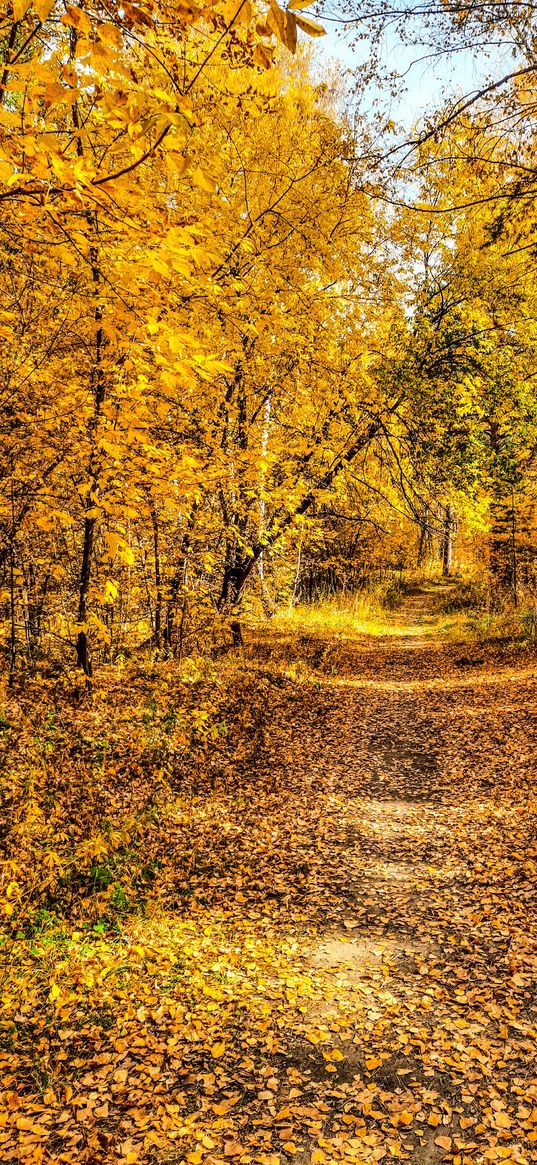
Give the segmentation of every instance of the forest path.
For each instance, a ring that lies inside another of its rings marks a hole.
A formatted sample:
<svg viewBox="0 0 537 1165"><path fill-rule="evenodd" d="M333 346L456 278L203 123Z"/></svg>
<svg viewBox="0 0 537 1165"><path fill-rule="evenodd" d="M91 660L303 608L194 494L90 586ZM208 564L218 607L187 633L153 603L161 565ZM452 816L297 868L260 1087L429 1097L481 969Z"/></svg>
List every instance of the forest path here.
<svg viewBox="0 0 537 1165"><path fill-rule="evenodd" d="M447 1159L465 1163L508 1159L537 1161L537 1074L535 1061L537 897L535 766L537 669L533 660L496 661L474 645L455 645L441 632L441 591L414 593L392 617L387 635L301 644L320 672L306 699L295 698L291 724L284 719L268 745L269 771L278 772L285 756L287 779L325 795L317 856L308 852L307 916L319 915L318 929L308 944L310 965L332 976L331 1004L312 1003L306 1015L322 1046L327 1034L336 1050L331 1083L324 1098L331 1111L331 1136L318 1143L329 1161L355 1154L360 1161L402 1157L419 1165ZM322 1054L304 1045L301 1066L318 1082ZM297 831L305 852L309 847L298 817ZM349 1124L355 1132L351 1148L344 1147ZM305 1145L302 1160L312 1161L311 1144Z"/></svg>
<svg viewBox="0 0 537 1165"><path fill-rule="evenodd" d="M488 1165L508 1161L529 1165L537 1160L536 972L537 968L537 663L533 653L504 654L453 643L442 630L441 591L412 595L379 634L364 635L358 624L313 635L270 629L256 637L248 658L224 662L220 683L238 674L244 699L237 709L239 755L232 756L227 732L210 742L207 773L189 788L184 778L158 796L136 839L154 857L155 883L141 909L125 913L116 932L78 930L31 940L19 935L17 953L25 968L26 1002L20 998L20 962L8 1022L0 1022L0 1076L6 1098L0 1116L0 1158L10 1165L76 1160L82 1165L353 1165L406 1161L414 1165Z"/></svg>

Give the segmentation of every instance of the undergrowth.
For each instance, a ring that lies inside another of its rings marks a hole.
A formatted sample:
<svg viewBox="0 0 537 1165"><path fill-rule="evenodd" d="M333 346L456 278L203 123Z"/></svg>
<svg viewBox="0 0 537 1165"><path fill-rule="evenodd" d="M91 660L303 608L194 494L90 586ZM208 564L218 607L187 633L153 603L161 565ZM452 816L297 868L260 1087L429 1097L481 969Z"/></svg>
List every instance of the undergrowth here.
<svg viewBox="0 0 537 1165"><path fill-rule="evenodd" d="M268 679L249 671L242 659L228 658L213 664L158 664L123 672L110 668L98 676L94 702L80 701L67 686L37 681L22 693L5 695L0 736L0 798L2 826L3 872L0 888L1 912L9 929L22 928L29 937L38 932L56 933L64 918L95 933L113 932L126 914L144 912L148 900L161 892L169 862L164 825L168 803L183 807L186 818L191 800L217 788L227 788L255 754L264 730Z"/></svg>
<svg viewBox="0 0 537 1165"><path fill-rule="evenodd" d="M293 607L284 608L277 612L273 621L275 627L299 633L321 633L326 636L373 634L384 634L391 625L389 614L400 607L413 585L397 574L377 583L370 584L353 595L347 594L332 596L314 604L301 603Z"/></svg>
<svg viewBox="0 0 537 1165"><path fill-rule="evenodd" d="M486 573L475 577L457 580L444 594L440 602L439 611L452 617L446 627L452 636L475 639L482 643L503 643L521 647L530 647L537 642L537 595L529 588L521 588L515 604L512 592L500 588Z"/></svg>

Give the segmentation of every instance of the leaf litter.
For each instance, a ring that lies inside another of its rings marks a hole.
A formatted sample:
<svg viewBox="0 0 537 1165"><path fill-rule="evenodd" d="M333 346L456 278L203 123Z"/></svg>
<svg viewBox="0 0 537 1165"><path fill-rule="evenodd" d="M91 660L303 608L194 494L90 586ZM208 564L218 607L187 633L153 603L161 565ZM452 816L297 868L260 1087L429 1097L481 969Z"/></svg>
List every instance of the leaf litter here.
<svg viewBox="0 0 537 1165"><path fill-rule="evenodd" d="M225 1161L269 1165L405 1160L421 1165L537 1161L536 973L537 965L537 809L534 781L537 665L528 657L487 658L467 676L457 664L458 652L431 627L403 627L424 614L421 606L403 610L396 635L328 644L323 665L292 675L293 644L261 636L248 665L261 677L274 674L267 725L254 750L200 791L179 789L152 824L151 852L158 855L158 876L142 912L127 914L116 932L84 929L84 901L64 929L11 936L2 950L0 1158L6 1162L147 1162L219 1165ZM319 643L310 643L303 655L318 658Z"/></svg>

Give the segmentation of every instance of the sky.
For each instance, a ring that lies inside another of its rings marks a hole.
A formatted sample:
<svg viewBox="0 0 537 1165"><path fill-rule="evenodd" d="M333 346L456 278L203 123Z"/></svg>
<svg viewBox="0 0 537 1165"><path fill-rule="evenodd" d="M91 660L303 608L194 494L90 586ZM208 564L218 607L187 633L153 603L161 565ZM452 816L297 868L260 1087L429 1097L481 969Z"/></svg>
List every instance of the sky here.
<svg viewBox="0 0 537 1165"><path fill-rule="evenodd" d="M424 41L420 42L417 28L416 44L412 45L404 44L394 31L384 40L383 64L387 71L396 71L402 78L403 91L392 99L386 88L381 96L389 116L407 130L423 119L426 114L444 104L444 99L464 96L478 89L487 74L499 76L513 68L512 58L500 53L492 64L485 57L477 58L471 52L459 52L446 56L427 58L428 49ZM359 72L362 63L366 58L367 46L363 43L353 47L351 36L345 34L341 26L326 21L327 35L316 42L321 60L334 60L355 75ZM371 105L380 90L371 87L369 100Z"/></svg>

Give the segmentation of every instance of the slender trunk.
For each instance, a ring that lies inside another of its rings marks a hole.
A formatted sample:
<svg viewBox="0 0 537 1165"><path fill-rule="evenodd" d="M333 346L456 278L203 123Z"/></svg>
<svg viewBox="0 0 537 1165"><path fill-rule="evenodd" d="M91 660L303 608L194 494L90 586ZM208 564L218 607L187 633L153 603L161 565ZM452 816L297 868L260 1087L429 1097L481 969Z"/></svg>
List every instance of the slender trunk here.
<svg viewBox="0 0 537 1165"><path fill-rule="evenodd" d="M150 507L151 519L153 530L154 563L156 596L155 605L154 628L154 637L155 645L159 650L161 646L162 606L163 599L162 594L161 564L160 559L158 517L158 513L155 501L151 499Z"/></svg>
<svg viewBox="0 0 537 1165"><path fill-rule="evenodd" d="M289 607L290 611L292 610L295 604L299 585L301 565L302 547L302 535L298 547L297 563L295 576Z"/></svg>
<svg viewBox="0 0 537 1165"><path fill-rule="evenodd" d="M105 397L105 385L102 364L102 352L104 337L102 326L102 310L97 303L94 314L96 326L94 362L91 375L91 386L94 398L94 409L90 425L90 438L92 446L88 468L89 488L86 499L84 523L82 560L79 583L79 597L77 617L79 628L76 646L77 660L87 678L88 690L91 690L92 665L87 624L89 592L90 588L95 540L97 529L97 516L95 512L98 500L96 492L99 478L98 456L95 444L95 434ZM99 273L96 265L96 253L94 249L93 277L95 288L99 286Z"/></svg>
<svg viewBox="0 0 537 1165"><path fill-rule="evenodd" d="M17 36L20 25L20 21L14 21L11 27L9 37L7 42L4 60L4 66L0 80L0 108L3 104L7 85L9 80L11 55L16 43Z"/></svg>
<svg viewBox="0 0 537 1165"><path fill-rule="evenodd" d="M192 534L195 524L196 513L199 503L194 503L191 511L186 530L183 536L180 555L180 562L172 578L166 614L166 619L163 634L163 639L169 652L173 648L173 643L176 607L181 587L186 590L188 565ZM181 634L184 635L184 616L186 599L185 595L181 620ZM182 651L182 641L180 645Z"/></svg>
<svg viewBox="0 0 537 1165"><path fill-rule="evenodd" d="M268 449L272 397L271 392L267 397L265 405L261 443L261 466L259 486L260 493L259 510L259 539L262 541L265 525L266 504L264 495L266 475L266 460ZM264 582L264 556L262 553L259 558L258 567L259 578Z"/></svg>
<svg viewBox="0 0 537 1165"><path fill-rule="evenodd" d="M181 617L179 628L178 647L177 655L179 664L181 664L183 657L184 642L186 623L188 608L187 599L185 594L182 606Z"/></svg>
<svg viewBox="0 0 537 1165"><path fill-rule="evenodd" d="M232 644L234 649L236 650L244 646L244 642L241 623L239 619L234 619L230 622L230 626L232 637Z"/></svg>
<svg viewBox="0 0 537 1165"><path fill-rule="evenodd" d="M15 548L14 541L15 537L14 516L14 501L13 482L11 488L11 498L12 520L10 544L10 659L8 684L9 688L13 688L16 662L16 633L15 610Z"/></svg>
<svg viewBox="0 0 537 1165"><path fill-rule="evenodd" d="M443 530L442 557L442 575L445 577L450 577L452 572L453 528L453 511L449 504L445 506L445 512Z"/></svg>
<svg viewBox="0 0 537 1165"><path fill-rule="evenodd" d="M220 610L228 609L231 618L229 626L231 631L233 648L237 648L243 646L243 639L239 613L243 590L242 571L242 558L247 531L250 502L248 496L245 469L245 460L248 447L248 422L244 362L241 358L236 366L232 392L228 394L226 403L230 405L232 401L236 401L237 436L236 441L237 456L236 463L232 460L232 501L233 511L230 524L228 517L228 508L224 496L221 501L227 532L225 544L224 571L220 599L218 605ZM226 412L222 447L226 452L228 447L228 416ZM257 566L262 555L257 554L255 564ZM245 356L248 349L245 344Z"/></svg>
<svg viewBox="0 0 537 1165"><path fill-rule="evenodd" d="M515 608L518 606L518 574L516 518L514 486L511 486L511 501L512 505L511 512L511 573L513 600Z"/></svg>
<svg viewBox="0 0 537 1165"><path fill-rule="evenodd" d="M88 605L97 522L96 508L98 500L96 494L99 476L99 465L95 439L96 431L105 397L105 383L102 362L104 335L102 324L102 308L98 299L101 279L97 244L92 244L89 252L95 301L94 317L95 325L95 342L94 359L90 377L90 390L94 400L93 413L89 427L89 434L91 446L88 469L89 489L86 495L83 540L82 560L79 582L79 596L77 617L78 631L76 646L77 660L85 675L88 693L92 690L92 667L88 631ZM76 101L72 108L73 125L77 135L77 154L82 159L84 152L81 137L81 124ZM98 233L97 213L88 212L86 219L89 230ZM76 29L72 29L71 40L71 54L75 55L77 39Z"/></svg>
<svg viewBox="0 0 537 1165"><path fill-rule="evenodd" d="M246 584L261 555L267 547L272 548L297 519L307 513L315 500L318 490L329 488L344 466L350 464L360 452L367 448L381 430L383 424L379 419L370 423L365 432L357 436L349 448L337 455L318 483L315 490L310 490L292 512L285 514L278 523L275 515L262 543L258 540L250 549L249 553L237 564L225 568L220 597L217 604L218 610L222 610L230 599L238 606ZM393 415L400 403L400 399L390 408L389 415Z"/></svg>
<svg viewBox="0 0 537 1165"><path fill-rule="evenodd" d="M50 579L50 573L46 574L40 598L36 603L36 607L32 609L32 621L31 625L32 643L35 650L39 647L43 617Z"/></svg>
<svg viewBox="0 0 537 1165"><path fill-rule="evenodd" d="M420 525L420 536L417 559L417 566L422 566L428 555L430 550L430 516L429 505L424 505Z"/></svg>

